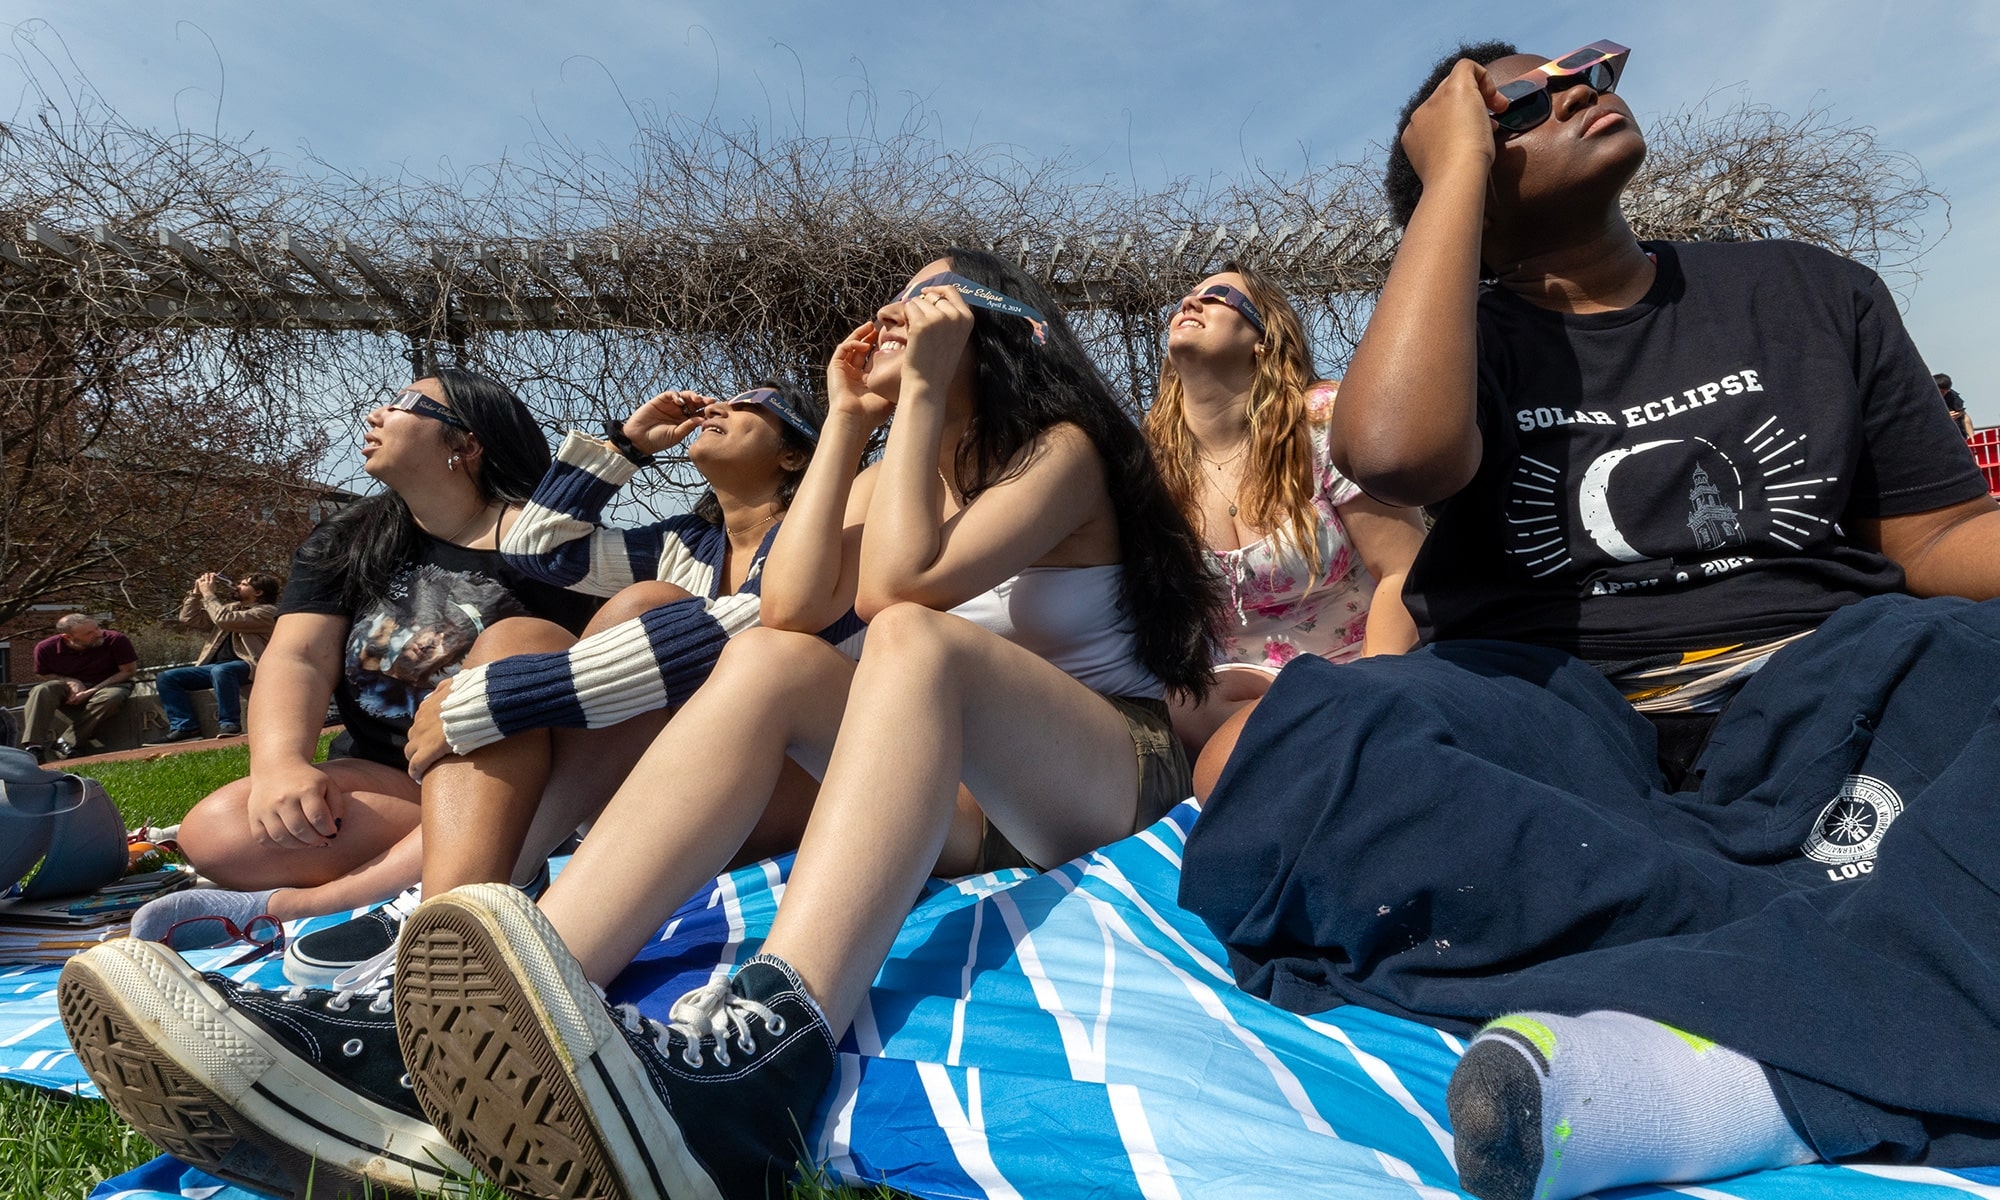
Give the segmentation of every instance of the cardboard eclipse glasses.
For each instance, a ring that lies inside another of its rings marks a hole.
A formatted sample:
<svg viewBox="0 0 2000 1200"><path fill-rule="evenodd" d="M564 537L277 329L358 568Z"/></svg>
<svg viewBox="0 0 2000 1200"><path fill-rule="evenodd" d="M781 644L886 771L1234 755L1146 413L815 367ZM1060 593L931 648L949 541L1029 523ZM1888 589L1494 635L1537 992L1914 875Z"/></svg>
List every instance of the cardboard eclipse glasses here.
<svg viewBox="0 0 2000 1200"><path fill-rule="evenodd" d="M1506 109L1490 115L1499 126L1511 132L1525 132L1545 122L1552 113L1552 93L1579 84L1584 84L1601 93L1614 91L1630 52L1627 47L1608 40L1600 40L1546 63L1499 87L1498 93L1509 102Z"/></svg>
<svg viewBox="0 0 2000 1200"><path fill-rule="evenodd" d="M957 289L970 306L1021 318L1029 322L1035 344L1040 345L1046 342L1046 319L1039 311L1016 299L956 273L946 272L915 282L896 298L896 302L906 303L928 287L949 286Z"/></svg>

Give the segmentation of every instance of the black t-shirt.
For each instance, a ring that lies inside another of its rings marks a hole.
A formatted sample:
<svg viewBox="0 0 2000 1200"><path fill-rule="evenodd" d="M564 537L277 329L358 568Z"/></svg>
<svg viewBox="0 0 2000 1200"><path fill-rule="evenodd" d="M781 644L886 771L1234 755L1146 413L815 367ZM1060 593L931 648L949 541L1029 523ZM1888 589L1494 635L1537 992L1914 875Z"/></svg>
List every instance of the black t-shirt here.
<svg viewBox="0 0 2000 1200"><path fill-rule="evenodd" d="M340 615L349 621L342 657L342 676L333 696L359 757L402 768L405 737L416 706L443 677L451 675L482 629L506 617L529 615L553 621L579 634L600 602L596 599L526 577L509 566L498 551L469 549L419 533L417 550L384 593L355 610L342 599L342 578L308 564L305 547L294 559L278 612ZM323 525L306 543L308 548L330 532Z"/></svg>
<svg viewBox="0 0 2000 1200"><path fill-rule="evenodd" d="M1853 520L1926 511L1981 496L1986 488L1879 278L1860 265L1803 244L1771 241L1745 244L1647 244L1657 257L1657 278L1642 301L1616 312L1570 316L1545 310L1495 288L1483 290L1478 311L1481 466L1467 488L1434 509L1436 522L1410 574L1405 597L1426 638L1495 638L1553 646L1593 660L1617 660L1766 640L1810 629L1846 603L1903 587L1900 568L1850 537Z"/></svg>
<svg viewBox="0 0 2000 1200"><path fill-rule="evenodd" d="M1962 396L1953 389L1944 389L1941 394L1948 412L1955 415L1966 411Z"/></svg>

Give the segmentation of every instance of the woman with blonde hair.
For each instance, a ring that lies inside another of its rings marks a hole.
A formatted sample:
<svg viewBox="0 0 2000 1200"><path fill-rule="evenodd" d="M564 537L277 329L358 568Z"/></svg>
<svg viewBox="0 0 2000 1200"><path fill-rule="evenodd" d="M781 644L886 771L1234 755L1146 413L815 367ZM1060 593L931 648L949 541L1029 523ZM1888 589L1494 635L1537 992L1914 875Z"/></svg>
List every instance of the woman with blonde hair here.
<svg viewBox="0 0 2000 1200"><path fill-rule="evenodd" d="M1338 661L1409 650L1416 642L1415 626L1400 602L1401 583L1424 536L1416 510L1394 508L1367 497L1330 463L1328 425L1336 384L1317 382L1302 320L1284 295L1255 270L1234 262L1198 283L1170 318L1161 385L1143 426L1167 486L1206 544L1210 561L1226 581L1230 601L1220 619L1217 685L1205 701L1175 703L1175 730L1197 752L1224 721L1265 692L1279 668L1300 652ZM1198 785L1214 772L1196 769Z"/></svg>

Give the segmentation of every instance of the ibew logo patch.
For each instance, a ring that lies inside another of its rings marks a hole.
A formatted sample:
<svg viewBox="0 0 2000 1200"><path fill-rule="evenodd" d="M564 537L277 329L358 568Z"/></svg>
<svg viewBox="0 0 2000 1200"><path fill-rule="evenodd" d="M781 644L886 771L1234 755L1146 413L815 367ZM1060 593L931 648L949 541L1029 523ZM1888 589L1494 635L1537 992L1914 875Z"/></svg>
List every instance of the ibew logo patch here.
<svg viewBox="0 0 2000 1200"><path fill-rule="evenodd" d="M1881 840L1904 806L1896 790L1882 780L1859 774L1847 777L1835 797L1824 807L1802 848L1806 857L1843 869L1828 872L1830 878L1852 878L1871 871Z"/></svg>

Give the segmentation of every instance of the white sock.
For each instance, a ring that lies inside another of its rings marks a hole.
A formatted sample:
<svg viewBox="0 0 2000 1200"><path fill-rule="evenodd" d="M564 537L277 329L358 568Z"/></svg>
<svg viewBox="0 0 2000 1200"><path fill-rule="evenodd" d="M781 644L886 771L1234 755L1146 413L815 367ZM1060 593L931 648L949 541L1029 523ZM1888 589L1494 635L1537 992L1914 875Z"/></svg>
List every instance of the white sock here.
<svg viewBox="0 0 2000 1200"><path fill-rule="evenodd" d="M1447 1096L1462 1187L1483 1200L1563 1200L1615 1185L1696 1181L1817 1160L1784 1115L1760 1063L1725 1047L1646 1018L1618 1012L1593 1012L1577 1018L1529 1012L1501 1018L1483 1027L1452 1076Z"/></svg>
<svg viewBox="0 0 2000 1200"><path fill-rule="evenodd" d="M236 891L212 888L189 888L155 898L134 911L131 924L131 936L142 940L165 941L174 949L197 949L224 941L227 934L195 928L169 940L168 933L174 925L199 917L217 916L227 918L240 928L256 917L267 913L269 902L276 889L257 891Z"/></svg>

